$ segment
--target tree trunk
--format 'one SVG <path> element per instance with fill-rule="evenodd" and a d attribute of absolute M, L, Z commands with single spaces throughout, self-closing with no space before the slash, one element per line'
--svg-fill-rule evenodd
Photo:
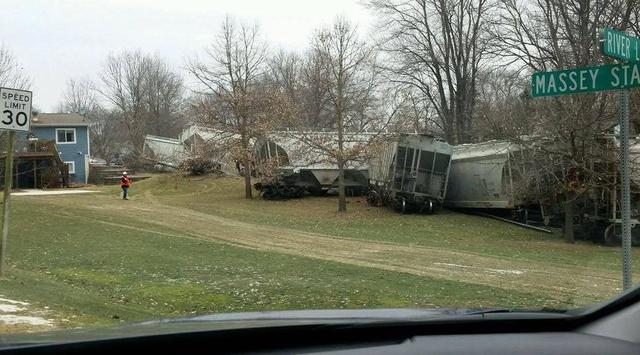
<path fill-rule="evenodd" d="M 339 172 L 339 180 L 338 189 L 339 193 L 338 206 L 338 213 L 346 213 L 347 209 L 346 198 L 345 186 L 344 175 L 344 164 L 343 162 L 339 162 L 338 166 Z"/>
<path fill-rule="evenodd" d="M 251 160 L 249 152 L 249 140 L 247 136 L 244 132 L 241 132 L 241 140 L 243 155 L 243 159 L 242 163 L 244 166 L 244 170 L 245 194 L 245 199 L 252 199 L 251 171 Z"/>
<path fill-rule="evenodd" d="M 336 105 L 337 130 L 338 140 L 338 152 L 339 156 L 337 160 L 338 164 L 339 174 L 338 189 L 339 193 L 338 206 L 338 213 L 346 213 L 347 209 L 346 202 L 345 184 L 344 177 L 344 167 L 345 163 L 344 154 L 344 121 L 342 101 L 343 97 L 343 89 L 342 80 L 339 80 L 337 90 L 339 99 Z"/>
<path fill-rule="evenodd" d="M 565 216 L 564 227 L 564 240 L 568 243 L 575 243 L 575 240 L 573 230 L 573 217 L 574 215 L 573 210 L 573 206 L 574 202 L 571 198 L 567 198 L 564 204 L 564 212 Z"/>
<path fill-rule="evenodd" d="M 245 192 L 245 198 L 248 199 L 252 199 L 252 195 L 251 174 L 251 165 L 250 160 L 246 156 L 242 164 L 245 166 L 244 172 Z"/>

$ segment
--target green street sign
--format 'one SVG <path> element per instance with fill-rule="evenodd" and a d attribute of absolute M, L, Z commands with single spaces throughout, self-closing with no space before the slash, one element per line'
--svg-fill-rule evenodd
<path fill-rule="evenodd" d="M 630 64 L 617 64 L 578 68 L 557 71 L 545 72 L 538 72 L 533 74 L 531 81 L 532 97 L 554 96 L 602 91 L 625 89 L 629 88 L 640 87 L 640 63 L 632 63 Z"/>
<path fill-rule="evenodd" d="M 603 51 L 605 55 L 629 62 L 636 62 L 640 61 L 640 39 L 638 38 L 627 35 L 626 33 L 607 28 L 603 30 L 604 43 L 603 41 Z"/>

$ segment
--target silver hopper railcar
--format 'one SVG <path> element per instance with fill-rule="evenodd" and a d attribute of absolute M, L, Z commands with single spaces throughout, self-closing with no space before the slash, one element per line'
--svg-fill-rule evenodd
<path fill-rule="evenodd" d="M 403 213 L 412 212 L 421 212 L 432 213 L 438 210 L 443 204 L 446 194 L 452 151 L 452 146 L 430 135 L 402 134 L 394 136 L 389 136 L 380 143 L 380 154 L 371 160 L 370 167 L 370 187 L 368 197 L 369 204 L 378 206 L 383 205 L 390 206 Z"/>

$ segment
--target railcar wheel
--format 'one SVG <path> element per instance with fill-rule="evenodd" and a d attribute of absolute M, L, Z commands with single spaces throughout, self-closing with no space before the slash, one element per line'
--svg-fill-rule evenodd
<path fill-rule="evenodd" d="M 402 200 L 399 198 L 395 198 L 391 201 L 392 203 L 392 205 L 391 205 L 395 211 L 400 212 L 402 212 Z"/>
<path fill-rule="evenodd" d="M 617 244 L 619 237 L 618 239 L 615 232 L 616 226 L 614 222 L 613 224 L 611 224 L 605 229 L 604 234 L 604 244 L 608 246 L 613 246 Z"/>
<path fill-rule="evenodd" d="M 286 193 L 285 198 L 289 199 L 291 198 L 295 198 L 297 194 L 297 188 L 295 187 L 290 187 L 286 188 Z"/>
<path fill-rule="evenodd" d="M 262 198 L 265 200 L 272 200 L 274 199 L 276 194 L 275 193 L 272 188 L 266 188 L 262 193 Z"/>
<path fill-rule="evenodd" d="M 283 186 L 278 186 L 275 191 L 274 195 L 274 199 L 279 199 L 277 200 L 286 199 L 287 195 L 287 188 Z"/>
<path fill-rule="evenodd" d="M 381 203 L 381 199 L 379 194 L 374 190 L 370 190 L 368 194 L 367 195 L 367 202 L 369 206 L 373 206 L 376 207 L 380 205 Z"/>

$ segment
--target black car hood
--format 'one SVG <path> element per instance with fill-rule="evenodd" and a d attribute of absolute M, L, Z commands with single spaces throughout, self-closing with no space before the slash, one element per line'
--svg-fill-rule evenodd
<path fill-rule="evenodd" d="M 276 311 L 214 314 L 202 316 L 156 320 L 107 328 L 92 328 L 74 329 L 36 333 L 29 333 L 5 335 L 0 336 L 0 347 L 36 344 L 71 342 L 99 339 L 121 338 L 143 336 L 206 331 L 285 326 L 359 324 L 381 322 L 415 322 L 435 320 L 474 317 L 482 318 L 484 312 L 491 312 L 495 310 L 479 309 L 402 309 L 327 310 Z M 544 313 L 547 317 L 554 314 Z M 564 315 L 556 314 L 559 318 Z"/>

